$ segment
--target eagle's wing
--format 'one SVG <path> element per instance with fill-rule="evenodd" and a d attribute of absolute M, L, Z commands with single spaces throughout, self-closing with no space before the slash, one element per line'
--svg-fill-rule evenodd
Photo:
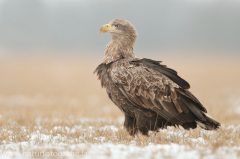
<path fill-rule="evenodd" d="M 178 76 L 176 71 L 170 69 L 163 65 L 161 65 L 159 61 L 155 61 L 148 59 L 136 59 L 127 64 L 123 62 L 117 63 L 112 64 L 109 74 L 111 79 L 116 85 L 124 95 L 134 106 L 138 107 L 142 107 L 153 110 L 166 119 L 174 124 L 181 124 L 188 123 L 196 121 L 207 121 L 204 113 L 206 110 L 198 100 L 192 93 L 187 90 L 190 86 L 187 82 Z"/>

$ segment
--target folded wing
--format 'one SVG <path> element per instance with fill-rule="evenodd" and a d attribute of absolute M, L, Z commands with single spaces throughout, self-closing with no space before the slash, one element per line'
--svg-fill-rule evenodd
<path fill-rule="evenodd" d="M 130 62 L 115 63 L 111 66 L 110 71 L 110 76 L 112 81 L 117 85 L 120 90 L 124 95 L 131 103 L 137 107 L 143 107 L 152 110 L 156 112 L 168 121 L 174 124 L 181 125 L 198 121 L 202 122 L 206 121 L 206 115 L 205 117 L 206 110 L 198 100 L 192 93 L 187 90 L 190 86 L 188 83 L 177 75 L 177 72 L 163 65 L 161 65 L 159 61 L 155 61 L 148 59 L 136 59 Z"/>

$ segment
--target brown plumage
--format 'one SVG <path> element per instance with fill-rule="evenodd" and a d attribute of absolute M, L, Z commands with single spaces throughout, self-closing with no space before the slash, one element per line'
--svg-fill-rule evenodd
<path fill-rule="evenodd" d="M 138 132 L 140 132 L 144 135 L 148 135 L 148 130 L 156 131 L 160 128 L 166 128 L 166 126 L 181 126 L 186 129 L 196 128 L 198 124 L 201 128 L 208 130 L 216 130 L 221 124 L 206 114 L 207 111 L 195 96 L 189 91 L 190 85 L 185 80 L 178 76 L 175 70 L 168 68 L 159 61 L 155 61 L 150 59 L 139 59 L 135 57 L 133 50 L 137 35 L 136 31 L 130 22 L 122 19 L 115 19 L 101 28 L 100 33 L 109 32 L 112 37 L 112 39 L 106 47 L 104 61 L 95 70 L 101 83 L 102 87 L 105 87 L 109 97 L 119 108 L 125 115 L 124 127 L 126 128 L 130 135 L 134 135 Z"/>

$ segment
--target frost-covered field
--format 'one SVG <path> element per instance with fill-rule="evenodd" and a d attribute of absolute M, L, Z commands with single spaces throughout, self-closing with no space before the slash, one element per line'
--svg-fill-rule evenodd
<path fill-rule="evenodd" d="M 59 119 L 48 120 L 50 119 L 39 119 L 31 126 L 19 126 L 14 124 L 11 126 L 3 126 L 1 129 L 1 135 L 0 158 L 12 157 L 25 158 L 37 157 L 42 158 L 47 157 L 86 158 L 138 158 L 177 158 L 181 159 L 200 158 L 198 159 L 207 158 L 230 158 L 232 159 L 240 157 L 240 126 L 227 125 L 223 125 L 220 130 L 211 132 L 199 129 L 195 130 L 187 131 L 181 128 L 170 128 L 163 130 L 156 134 L 150 132 L 150 136 L 144 141 L 141 140 L 141 135 L 137 136 L 131 141 L 127 133 L 121 126 L 123 122 L 121 118 L 115 121 L 107 119 L 93 119 L 81 118 L 73 122 L 77 125 L 73 125 L 67 122 L 61 126 L 53 126 L 63 122 Z"/>
<path fill-rule="evenodd" d="M 118 109 L 108 98 L 104 90 L 100 88 L 100 83 L 92 73 L 94 69 L 99 62 L 88 62 L 79 58 L 66 58 L 62 59 L 40 58 L 24 59 L 0 59 L 0 158 L 48 158 L 52 157 L 61 158 L 124 158 L 189 159 L 195 158 L 200 159 L 208 158 L 212 159 L 227 158 L 240 158 L 240 79 L 240 67 L 239 63 L 226 61 L 215 63 L 205 61 L 204 66 L 197 61 L 188 63 L 172 63 L 168 62 L 170 67 L 177 69 L 181 76 L 191 83 L 191 90 L 208 110 L 209 114 L 222 123 L 221 128 L 217 131 L 206 131 L 199 128 L 194 130 L 186 131 L 181 128 L 177 128 L 169 127 L 157 133 L 150 132 L 150 137 L 143 141 L 139 133 L 132 141 L 126 131 L 122 126 L 124 121 L 122 113 Z"/>

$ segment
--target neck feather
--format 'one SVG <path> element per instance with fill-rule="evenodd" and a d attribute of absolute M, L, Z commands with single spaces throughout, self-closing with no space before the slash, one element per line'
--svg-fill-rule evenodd
<path fill-rule="evenodd" d="M 126 37 L 122 38 L 115 38 L 116 37 L 112 36 L 112 40 L 111 40 L 106 47 L 104 59 L 104 63 L 108 64 L 122 58 L 135 58 L 135 56 L 133 52 L 133 50 L 135 43 L 135 37 L 133 38 Z"/>

